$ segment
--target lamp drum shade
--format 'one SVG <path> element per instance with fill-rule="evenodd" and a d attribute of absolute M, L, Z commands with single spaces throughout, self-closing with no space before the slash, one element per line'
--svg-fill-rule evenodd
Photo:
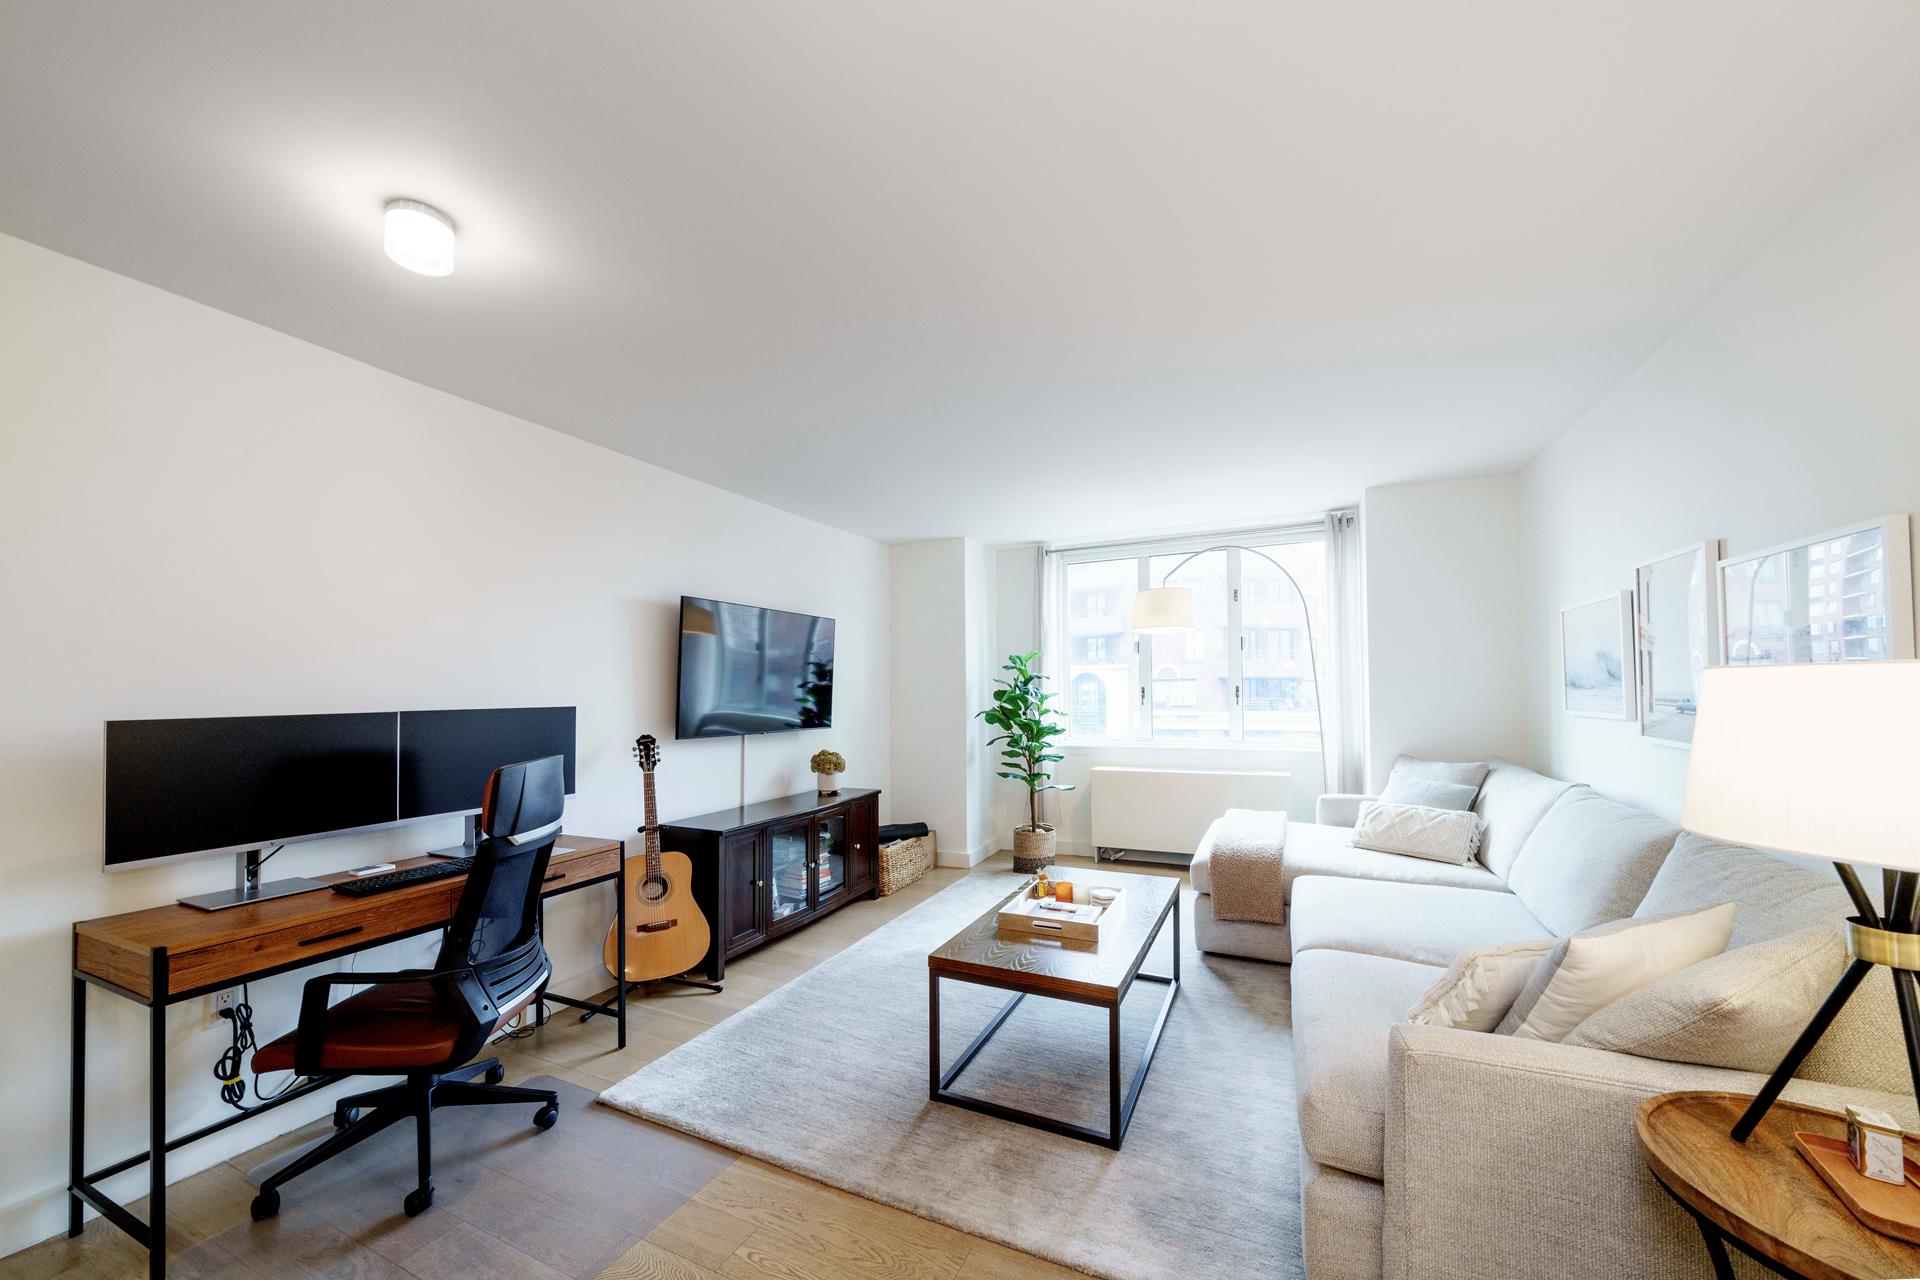
<path fill-rule="evenodd" d="M 1195 629 L 1194 599 L 1191 589 L 1183 587 L 1163 587 L 1136 591 L 1133 599 L 1132 631 L 1144 634 L 1166 634 L 1190 632 Z"/>
<path fill-rule="evenodd" d="M 1682 823 L 1698 834 L 1822 860 L 1863 864 L 1901 871 L 1920 871 L 1920 661 L 1861 662 L 1710 668 L 1703 672 Z"/>

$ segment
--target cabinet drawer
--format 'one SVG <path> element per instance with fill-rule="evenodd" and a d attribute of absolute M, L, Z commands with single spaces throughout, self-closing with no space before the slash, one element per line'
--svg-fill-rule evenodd
<path fill-rule="evenodd" d="M 594 854 L 571 858 L 565 861 L 550 861 L 544 877 L 541 892 L 550 894 L 569 886 L 615 874 L 621 865 L 619 848 L 608 848 Z"/>
<path fill-rule="evenodd" d="M 186 991 L 286 965 L 308 962 L 342 951 L 362 948 L 382 939 L 396 937 L 449 921 L 458 885 L 444 885 L 377 896 L 354 911 L 258 935 L 247 936 L 170 956 L 169 987 L 172 992 Z"/>

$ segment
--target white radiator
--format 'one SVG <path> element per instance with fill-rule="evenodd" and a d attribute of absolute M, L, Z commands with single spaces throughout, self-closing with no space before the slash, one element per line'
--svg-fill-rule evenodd
<path fill-rule="evenodd" d="M 1166 853 L 1190 856 L 1209 825 L 1228 808 L 1285 810 L 1291 777 L 1287 772 L 1191 770 L 1102 766 L 1091 769 L 1091 837 L 1100 858 L 1110 859 L 1122 852 Z"/>

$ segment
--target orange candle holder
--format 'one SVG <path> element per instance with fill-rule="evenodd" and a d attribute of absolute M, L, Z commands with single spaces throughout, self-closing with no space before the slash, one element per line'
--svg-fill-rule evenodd
<path fill-rule="evenodd" d="M 1057 881 L 1053 882 L 1054 897 L 1058 902 L 1071 904 L 1074 900 L 1073 892 L 1074 887 L 1072 882 Z"/>

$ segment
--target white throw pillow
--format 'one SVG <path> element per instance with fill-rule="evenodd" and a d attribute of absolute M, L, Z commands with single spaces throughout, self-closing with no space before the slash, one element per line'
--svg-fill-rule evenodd
<path fill-rule="evenodd" d="M 1723 952 L 1731 935 L 1735 904 L 1724 903 L 1694 911 L 1663 917 L 1615 921 L 1565 938 L 1543 959 L 1496 1030 L 1520 1038 L 1559 1042 L 1596 1011 L 1660 978 Z"/>
<path fill-rule="evenodd" d="M 1381 802 L 1402 805 L 1418 805 L 1433 808 L 1464 811 L 1470 809 L 1478 793 L 1478 788 L 1470 784 L 1407 776 L 1396 770 L 1378 798 Z"/>
<path fill-rule="evenodd" d="M 1483 825 L 1478 815 L 1466 811 L 1372 801 L 1361 805 L 1352 838 L 1353 847 L 1412 856 L 1464 866 L 1478 851 Z"/>
<path fill-rule="evenodd" d="M 1406 1022 L 1491 1033 L 1514 1003 L 1543 958 L 1560 944 L 1552 937 L 1533 941 L 1484 947 L 1468 952 L 1458 960 L 1406 1014 Z"/>

